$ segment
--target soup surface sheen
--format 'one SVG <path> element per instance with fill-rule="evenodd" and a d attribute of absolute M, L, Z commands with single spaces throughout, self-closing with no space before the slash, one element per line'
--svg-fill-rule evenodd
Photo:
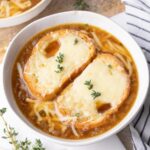
<path fill-rule="evenodd" d="M 126 116 L 134 103 L 138 92 L 138 77 L 136 67 L 132 58 L 128 51 L 119 40 L 109 33 L 97 27 L 92 26 L 88 24 L 63 24 L 45 30 L 36 35 L 30 40 L 27 42 L 19 54 L 15 62 L 12 74 L 12 88 L 16 102 L 21 111 L 32 124 L 46 133 L 58 137 L 70 139 L 82 139 L 102 134 L 115 126 Z M 74 46 L 78 46 L 77 49 L 87 48 L 86 42 L 93 43 L 96 51 L 88 62 L 75 73 L 58 89 L 52 97 L 43 97 L 37 94 L 34 90 L 29 87 L 26 78 L 23 73 L 27 70 L 26 64 L 30 65 L 31 61 L 34 61 L 43 68 L 45 64 L 40 64 L 41 61 L 48 60 L 55 55 L 61 45 L 57 40 L 52 40 L 40 54 L 37 60 L 31 58 L 38 42 L 49 34 L 54 33 L 61 30 L 62 31 L 72 31 L 66 33 L 77 36 L 74 40 Z M 54 59 L 59 70 L 55 71 L 56 75 L 52 72 L 56 77 L 61 74 L 71 71 L 70 70 L 65 72 L 65 62 L 70 55 L 70 53 L 65 49 Z M 125 98 L 119 103 L 116 102 L 116 95 L 112 95 L 110 94 L 113 89 L 118 88 L 118 93 L 120 88 L 116 86 L 124 86 L 124 77 L 126 85 L 127 83 L 126 94 L 120 95 Z M 107 74 L 101 77 L 99 80 L 94 78 L 91 74 L 97 71 L 95 68 L 91 69 L 95 64 L 94 63 L 99 57 L 102 70 L 100 72 L 106 71 Z M 54 82 L 45 79 L 49 72 L 41 72 L 41 74 L 46 74 L 46 76 L 38 75 L 34 83 L 35 88 L 40 83 L 40 87 L 43 88 L 44 81 L 53 83 Z M 109 84 L 109 88 L 96 89 L 97 83 L 101 80 L 100 88 L 102 83 L 105 87 Z M 76 98 L 68 100 L 69 94 L 74 90 Z M 101 99 L 108 98 L 110 95 L 114 101 L 114 103 Z M 80 57 L 74 53 L 72 56 L 72 60 L 68 60 L 71 66 L 74 57 Z M 114 66 L 108 64 L 108 73 L 105 64 L 109 62 L 109 60 L 112 60 L 112 65 L 114 62 Z M 67 40 L 67 35 L 61 42 L 65 41 L 66 43 L 70 41 L 72 37 Z M 110 79 L 111 84 L 104 80 L 107 75 L 107 80 Z M 86 98 L 87 92 L 92 93 Z M 62 58 L 58 60 L 56 60 L 61 54 Z M 90 105 L 92 110 L 85 107 Z M 39 81 L 43 76 L 43 83 Z M 78 60 L 79 61 L 83 61 L 84 57 Z M 90 120 L 93 116 L 94 123 Z M 33 77 L 37 75 L 37 69 Z M 121 78 L 119 83 L 116 79 Z M 60 32 L 60 36 L 65 33 Z M 86 53 L 84 53 L 79 56 L 86 55 Z M 96 78 L 100 78 L 97 73 Z M 97 121 L 100 117 L 102 121 Z M 116 63 L 119 66 L 115 68 Z M 77 61 L 74 66 L 78 65 Z M 76 33 L 80 33 L 80 37 Z M 85 37 L 81 35 L 85 33 Z M 87 40 L 83 40 L 86 36 Z M 73 48 L 69 50 L 73 52 Z M 83 81 L 83 85 L 79 83 Z M 116 85 L 113 81 L 117 81 Z M 123 78 L 119 75 L 124 75 Z M 42 89 L 35 89 L 39 91 Z M 73 97 L 74 92 L 71 96 Z M 84 80 L 85 78 L 89 80 Z M 114 107 L 114 109 L 110 109 Z"/>

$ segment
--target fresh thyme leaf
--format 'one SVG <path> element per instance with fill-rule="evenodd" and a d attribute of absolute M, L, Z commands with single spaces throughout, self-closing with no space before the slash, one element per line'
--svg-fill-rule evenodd
<path fill-rule="evenodd" d="M 87 81 L 86 80 L 84 84 L 87 85 L 89 90 L 91 90 L 93 87 L 93 83 L 92 85 L 91 80 Z"/>
<path fill-rule="evenodd" d="M 64 58 L 64 54 L 60 53 L 59 54 L 56 59 L 56 62 L 61 63 L 62 63 Z"/>
<path fill-rule="evenodd" d="M 80 113 L 76 113 L 75 116 L 78 117 L 80 116 Z"/>
<path fill-rule="evenodd" d="M 95 98 L 101 96 L 101 93 L 99 92 L 94 91 L 96 90 L 92 90 L 91 96 L 92 96 L 94 100 Z"/>
<path fill-rule="evenodd" d="M 9 126 L 10 132 L 13 136 L 17 136 L 18 134 L 15 130 L 15 129 Z"/>
<path fill-rule="evenodd" d="M 62 72 L 64 68 L 62 68 L 64 67 L 59 64 L 63 63 L 64 55 L 65 54 L 60 53 L 59 54 L 56 59 L 56 62 L 60 63 L 57 65 L 57 70 L 54 72 L 58 73 Z"/>
<path fill-rule="evenodd" d="M 112 69 L 112 65 L 109 64 L 108 66 L 111 70 Z"/>
<path fill-rule="evenodd" d="M 112 75 L 113 74 L 112 71 L 113 68 L 112 65 L 109 64 L 108 66 L 110 74 Z"/>
<path fill-rule="evenodd" d="M 2 115 L 6 112 L 6 108 L 2 108 L 1 110 L 0 108 L 0 116 L 4 116 Z"/>
<path fill-rule="evenodd" d="M 62 67 L 59 63 L 57 66 L 57 70 L 54 72 L 58 73 L 62 72 L 64 68 L 63 69 L 63 65 Z"/>
<path fill-rule="evenodd" d="M 43 146 L 42 142 L 38 139 L 36 139 L 35 143 L 32 149 L 33 150 L 45 150 L 45 148 Z"/>
<path fill-rule="evenodd" d="M 3 139 L 7 139 L 7 137 L 6 136 L 2 136 Z"/>
<path fill-rule="evenodd" d="M 18 141 L 17 138 L 18 133 L 16 131 L 13 127 L 9 126 L 9 125 L 6 121 L 3 115 L 6 111 L 6 108 L 2 108 L 1 110 L 0 108 L 0 117 L 4 125 L 4 130 L 3 128 L 4 136 L 2 136 L 3 139 L 7 139 L 10 144 L 12 145 L 12 149 L 17 150 L 45 150 L 45 147 L 44 149 L 43 145 L 39 139 L 36 139 L 34 146 L 27 138 L 23 141 Z"/>
<path fill-rule="evenodd" d="M 83 0 L 76 0 L 76 2 L 74 4 L 75 9 L 82 10 L 88 9 L 89 7 L 89 5 Z"/>
<path fill-rule="evenodd" d="M 19 150 L 20 145 L 19 144 L 17 138 L 16 140 L 16 136 L 19 134 L 15 131 L 15 129 L 9 126 L 5 120 L 3 116 L 1 116 L 3 122 L 5 127 L 4 127 L 3 131 L 5 136 L 1 137 L 4 139 L 7 139 L 10 144 L 12 145 L 15 150 Z"/>
<path fill-rule="evenodd" d="M 21 150 L 29 150 L 31 144 L 31 140 L 30 142 L 27 138 L 25 140 L 20 142 L 20 146 L 19 144 Z"/>
<path fill-rule="evenodd" d="M 75 38 L 74 42 L 74 46 L 75 45 L 79 42 L 77 38 Z"/>

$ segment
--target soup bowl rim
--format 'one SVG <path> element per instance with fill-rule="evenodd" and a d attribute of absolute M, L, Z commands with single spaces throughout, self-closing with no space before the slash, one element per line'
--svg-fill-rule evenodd
<path fill-rule="evenodd" d="M 38 135 L 38 137 L 46 139 L 46 140 L 54 142 L 65 145 L 77 146 L 81 145 L 85 145 L 100 141 L 111 136 L 112 135 L 117 133 L 131 122 L 138 112 L 142 106 L 146 97 L 148 91 L 149 83 L 149 74 L 148 65 L 146 61 L 146 59 L 141 49 L 138 45 L 128 33 L 118 25 L 108 18 L 102 15 L 96 13 L 85 11 L 66 11 L 68 12 L 64 12 L 51 15 L 40 19 L 33 22 L 20 31 L 9 44 L 3 63 L 2 77 L 3 79 L 3 89 L 5 97 L 11 109 L 16 115 L 24 124 L 26 127 L 30 127 L 30 129 Z M 17 41 L 21 43 L 22 38 L 26 39 L 28 34 L 28 31 L 33 32 L 34 36 L 36 31 L 38 33 L 37 29 L 42 26 L 44 30 L 46 25 L 47 28 L 51 26 L 43 24 L 46 23 L 52 23 L 49 21 L 53 21 L 57 25 L 59 25 L 61 20 L 64 16 L 67 21 L 62 22 L 62 24 L 64 23 L 87 23 L 87 22 L 92 25 L 94 25 L 88 22 L 90 22 L 98 20 L 103 21 L 102 26 L 108 25 L 107 26 L 110 31 L 109 26 L 113 27 L 116 29 L 112 29 L 116 34 L 117 38 L 122 42 L 125 42 L 125 46 L 128 47 L 132 47 L 135 49 L 128 49 L 130 53 L 131 52 L 135 54 L 132 56 L 135 62 L 138 71 L 139 79 L 139 88 L 137 97 L 134 104 L 129 112 L 123 120 L 114 127 L 104 133 L 103 134 L 92 137 L 89 138 L 76 140 L 66 139 L 55 137 L 47 134 L 33 126 L 24 116 L 19 109 L 15 103 L 14 105 L 14 98 L 12 92 L 11 81 L 9 81 L 11 77 L 11 69 L 5 69 L 10 66 L 12 67 L 12 62 L 14 63 L 16 56 L 11 56 L 19 53 L 20 49 L 16 50 L 15 47 L 17 47 L 19 43 L 17 44 L 16 45 Z M 123 41 L 121 40 L 122 36 L 125 36 Z M 87 15 L 87 18 L 91 18 L 91 20 L 85 19 L 86 17 Z M 142 76 L 144 70 L 144 77 L 142 80 Z M 96 27 L 104 28 L 99 25 Z M 140 57 L 140 63 L 138 60 L 139 55 Z M 84 19 L 83 20 L 85 21 L 79 21 L 80 20 Z M 73 21 L 67 22 L 70 20 L 69 19 Z M 67 18 L 69 17 L 69 16 L 73 18 Z M 136 52 L 133 50 L 136 49 Z M 79 22 L 77 22 L 78 19 Z M 12 53 L 14 52 L 15 54 Z M 75 22 L 74 21 L 75 18 Z"/>

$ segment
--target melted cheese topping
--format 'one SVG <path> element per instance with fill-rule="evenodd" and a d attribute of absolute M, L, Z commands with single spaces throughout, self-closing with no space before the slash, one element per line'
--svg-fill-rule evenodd
<path fill-rule="evenodd" d="M 79 113 L 81 118 L 85 117 L 92 118 L 92 120 L 103 117 L 98 111 L 97 109 L 96 102 L 102 103 L 103 104 L 108 103 L 111 105 L 111 109 L 114 109 L 119 106 L 119 105 L 126 97 L 128 92 L 129 84 L 129 79 L 124 69 L 120 63 L 117 58 L 116 59 L 113 55 L 107 54 L 102 54 L 97 57 L 82 73 L 64 93 L 60 96 L 59 96 L 57 100 L 59 104 L 59 107 L 63 109 L 70 110 L 70 115 L 74 115 L 78 113 Z M 93 87 L 90 91 L 88 88 L 84 83 L 90 80 L 93 85 Z M 92 95 L 93 89 L 97 92 L 101 93 L 101 95 L 97 97 L 94 100 Z"/>
<path fill-rule="evenodd" d="M 65 126 L 70 126 L 74 135 L 79 137 L 79 135 L 76 129 L 88 130 L 89 125 L 95 127 L 106 118 L 107 114 L 114 111 L 123 101 L 128 95 L 129 89 L 129 85 L 130 83 L 128 75 L 125 71 L 124 67 L 123 67 L 121 62 L 114 56 L 110 54 L 99 54 L 89 66 L 84 70 L 80 76 L 75 79 L 73 83 L 68 86 L 54 101 L 42 102 L 35 101 L 33 105 L 34 114 L 37 116 L 39 122 L 46 118 L 50 129 L 53 124 L 53 128 L 59 124 L 60 128 L 64 133 Z M 97 103 L 102 104 L 110 104 L 110 108 L 104 112 L 98 112 Z M 93 90 L 97 91 L 102 94 L 95 98 L 91 95 Z M 89 81 L 90 80 L 93 86 L 92 89 L 88 89 L 87 85 L 85 85 L 85 81 Z M 39 113 L 42 109 L 45 113 L 46 117 L 42 118 Z M 33 102 L 33 100 L 28 100 L 29 102 Z M 57 123 L 52 121 L 53 120 L 57 121 Z"/>
<path fill-rule="evenodd" d="M 51 35 L 47 35 L 47 42 L 46 40 L 42 40 L 36 45 L 36 49 L 33 54 L 29 59 L 28 63 L 25 67 L 25 72 L 24 70 L 25 75 L 27 75 L 29 80 L 34 80 L 34 85 L 36 89 L 37 90 L 44 96 L 48 93 L 50 93 L 54 91 L 54 89 L 60 87 L 65 80 L 66 78 L 70 78 L 70 75 L 79 68 L 83 64 L 87 62 L 91 55 L 91 50 L 90 52 L 91 44 L 92 43 L 89 43 L 84 39 L 78 35 L 78 32 L 72 32 L 66 31 L 66 33 L 62 35 L 59 35 L 62 33 L 52 33 Z M 57 39 L 59 42 L 60 47 L 53 57 L 46 57 L 41 53 L 41 49 L 45 49 L 47 46 L 53 39 Z M 59 65 L 63 66 L 63 70 L 59 73 L 56 73 L 56 70 L 58 70 L 57 65 L 59 64 L 56 60 L 60 53 L 64 55 L 64 57 L 63 62 Z M 75 40 L 79 41 L 75 44 Z"/>

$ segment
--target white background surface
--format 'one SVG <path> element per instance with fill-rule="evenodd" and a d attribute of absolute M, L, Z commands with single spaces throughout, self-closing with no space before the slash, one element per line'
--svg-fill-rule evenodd
<path fill-rule="evenodd" d="M 41 139 L 42 142 L 46 150 L 76 150 L 74 149 L 83 150 L 123 150 L 125 149 L 123 145 L 116 135 L 115 135 L 111 137 L 98 143 L 92 144 L 87 146 L 73 147 L 68 147 L 49 142 L 44 139 Z M 27 138 L 26 137 L 32 141 L 34 141 L 34 139 L 38 138 L 35 132 L 32 131 L 28 126 L 24 125 L 24 123 L 20 121 L 18 117 L 12 112 L 7 103 L 3 95 L 2 84 L 1 86 L 2 82 L 1 74 L 0 75 L 0 108 L 5 107 L 7 108 L 7 112 L 4 116 L 8 123 L 13 127 L 14 127 L 19 134 L 18 138 L 21 139 Z M 122 26 L 125 27 L 125 23 L 126 23 L 123 16 L 125 14 L 120 14 L 114 17 L 111 19 L 118 23 Z M 0 150 L 10 150 L 12 149 L 10 145 L 8 144 L 7 140 L 0 138 L 0 146 Z M 3 135 L 3 125 L 0 119 L 0 137 Z M 2 74 L 1 68 L 1 64 L 0 66 L 0 74 L 1 72 Z"/>

